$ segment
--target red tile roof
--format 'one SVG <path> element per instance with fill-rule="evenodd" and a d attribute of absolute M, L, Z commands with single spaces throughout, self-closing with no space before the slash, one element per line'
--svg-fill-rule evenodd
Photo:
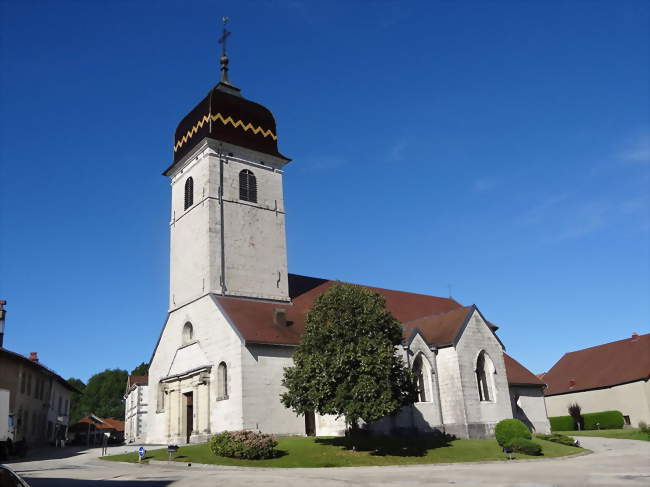
<path fill-rule="evenodd" d="M 289 287 L 292 303 L 275 303 L 239 298 L 215 296 L 216 300 L 242 336 L 247 342 L 277 344 L 297 345 L 304 330 L 306 315 L 316 298 L 332 286 L 336 282 L 312 277 L 289 274 Z M 429 317 L 464 308 L 452 298 L 443 298 L 386 289 L 364 286 L 380 294 L 385 298 L 387 308 L 401 323 L 407 323 L 422 317 Z M 444 332 L 435 332 L 433 321 L 429 324 L 423 324 L 432 338 L 440 337 L 446 340 L 451 333 L 451 325 L 447 325 Z M 276 309 L 286 309 L 286 324 L 274 324 L 274 314 Z"/>
<path fill-rule="evenodd" d="M 419 329 L 427 343 L 442 346 L 452 344 L 460 329 L 469 318 L 475 308 L 471 306 L 469 307 L 462 307 L 436 315 L 426 316 L 404 323 L 404 334 L 409 337 L 414 329 Z"/>
<path fill-rule="evenodd" d="M 131 387 L 133 385 L 148 385 L 148 376 L 129 375 L 127 381 L 127 389 Z"/>
<path fill-rule="evenodd" d="M 523 385 L 543 387 L 546 385 L 540 379 L 520 363 L 506 353 L 503 354 L 507 377 L 509 385 Z"/>
<path fill-rule="evenodd" d="M 102 418 L 104 422 L 117 431 L 124 431 L 124 428 L 125 422 L 121 420 L 114 418 Z"/>
<path fill-rule="evenodd" d="M 103 418 L 97 417 L 93 415 L 92 417 L 86 416 L 80 419 L 76 424 L 83 423 L 90 424 L 94 425 L 96 429 L 113 429 L 117 431 L 124 431 L 124 421 L 114 418 Z"/>
<path fill-rule="evenodd" d="M 544 376 L 544 381 L 548 386 L 544 395 L 552 395 L 606 387 L 650 378 L 650 334 L 636 335 L 630 338 L 572 352 L 565 354 Z"/>

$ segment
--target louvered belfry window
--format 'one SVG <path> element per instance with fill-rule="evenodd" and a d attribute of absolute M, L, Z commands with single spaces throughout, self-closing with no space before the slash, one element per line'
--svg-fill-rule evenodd
<path fill-rule="evenodd" d="M 257 204 L 257 188 L 256 179 L 252 171 L 246 169 L 239 172 L 239 196 L 240 200 L 252 202 Z"/>
<path fill-rule="evenodd" d="M 184 209 L 188 209 L 189 207 L 193 205 L 193 181 L 192 177 L 190 177 L 186 180 L 185 184 L 184 201 Z"/>

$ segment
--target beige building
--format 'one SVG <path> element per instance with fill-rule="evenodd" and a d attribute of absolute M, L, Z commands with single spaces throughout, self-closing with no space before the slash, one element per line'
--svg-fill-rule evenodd
<path fill-rule="evenodd" d="M 588 413 L 615 410 L 621 411 L 627 424 L 637 426 L 640 420 L 650 424 L 650 334 L 641 335 L 633 334 L 630 338 L 572 352 L 566 354 L 541 378 L 548 386 L 545 392 L 545 401 L 549 416 L 568 416 L 568 406 L 573 403 L 578 403 L 582 409 L 582 413 Z"/>
<path fill-rule="evenodd" d="M 65 380 L 53 371 L 41 364 L 36 353 L 31 353 L 29 358 L 0 347 L 0 388 L 10 390 L 9 410 L 14 416 L 16 427 L 15 441 L 25 440 L 31 445 L 54 441 L 55 435 L 58 429 L 67 429 L 71 393 L 76 390 Z"/>

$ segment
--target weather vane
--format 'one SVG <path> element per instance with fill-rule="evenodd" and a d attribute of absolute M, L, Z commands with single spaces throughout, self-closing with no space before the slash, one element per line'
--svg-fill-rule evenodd
<path fill-rule="evenodd" d="M 222 18 L 223 26 L 223 31 L 221 36 L 218 41 L 219 44 L 222 44 L 222 54 L 220 59 L 221 67 L 221 77 L 220 81 L 223 83 L 229 84 L 228 73 L 228 63 L 229 61 L 227 56 L 226 45 L 227 39 L 231 33 L 226 27 L 229 20 L 228 16 Z"/>

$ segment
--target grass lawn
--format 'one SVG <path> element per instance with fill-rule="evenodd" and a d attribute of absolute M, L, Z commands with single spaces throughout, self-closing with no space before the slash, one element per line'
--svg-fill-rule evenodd
<path fill-rule="evenodd" d="M 636 429 L 612 429 L 608 430 L 597 430 L 575 431 L 552 432 L 563 434 L 569 436 L 585 436 L 600 437 L 620 439 L 628 439 L 650 441 L 650 435 L 642 432 Z"/>
<path fill-rule="evenodd" d="M 331 467 L 442 463 L 455 462 L 506 460 L 506 456 L 494 439 L 482 440 L 455 440 L 447 442 L 419 439 L 364 439 L 358 444 L 356 452 L 350 449 L 345 438 L 337 437 L 289 437 L 278 439 L 279 457 L 267 460 L 243 460 L 214 456 L 206 443 L 180 447 L 175 456 L 173 461 L 237 466 L 296 468 L 301 467 Z M 543 458 L 564 456 L 585 451 L 583 449 L 536 439 L 543 447 L 543 457 L 533 457 L 521 454 L 514 454 L 515 458 Z M 137 463 L 137 452 L 101 458 L 105 460 Z M 148 451 L 144 459 L 167 460 L 168 456 L 166 449 Z"/>

